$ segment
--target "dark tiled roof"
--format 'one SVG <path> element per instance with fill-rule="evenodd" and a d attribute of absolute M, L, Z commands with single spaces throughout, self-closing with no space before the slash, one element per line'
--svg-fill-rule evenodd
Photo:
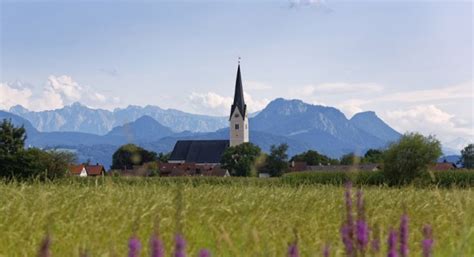
<path fill-rule="evenodd" d="M 184 161 L 188 163 L 219 163 L 224 152 L 229 146 L 229 140 L 178 140 L 169 159 L 171 161 Z"/>
<path fill-rule="evenodd" d="M 236 107 L 237 108 L 238 108 L 242 118 L 244 119 L 246 115 L 246 105 L 244 99 L 242 82 L 240 69 L 240 65 L 239 63 L 237 74 L 235 88 L 234 96 L 234 100 L 231 109 L 231 111 L 229 119 L 232 118 L 232 115 Z"/>

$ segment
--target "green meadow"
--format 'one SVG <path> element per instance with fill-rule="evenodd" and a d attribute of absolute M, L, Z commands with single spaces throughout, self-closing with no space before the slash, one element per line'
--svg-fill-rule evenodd
<path fill-rule="evenodd" d="M 142 256 L 148 256 L 148 241 L 152 231 L 158 231 L 166 246 L 166 256 L 172 256 L 173 236 L 179 230 L 186 237 L 188 256 L 196 256 L 199 248 L 209 248 L 214 256 L 286 256 L 288 244 L 297 240 L 301 256 L 321 256 L 321 249 L 327 242 L 331 247 L 331 256 L 345 256 L 339 230 L 344 217 L 344 190 L 343 186 L 319 185 L 292 185 L 283 183 L 278 179 L 225 178 L 220 179 L 110 178 L 71 180 L 42 183 L 38 182 L 10 183 L 0 182 L 0 257 L 35 256 L 42 239 L 48 231 L 52 237 L 52 256 L 79 256 L 80 249 L 87 249 L 91 256 L 126 256 L 128 238 L 134 233 L 141 239 L 143 247 Z M 471 187 L 463 188 L 410 187 L 398 188 L 370 186 L 363 187 L 369 224 L 373 227 L 379 227 L 383 246 L 381 256 L 385 256 L 385 245 L 387 230 L 391 227 L 398 227 L 400 217 L 405 209 L 410 218 L 410 256 L 421 256 L 422 226 L 430 223 L 433 227 L 435 242 L 435 256 L 474 256 L 474 192 Z"/>

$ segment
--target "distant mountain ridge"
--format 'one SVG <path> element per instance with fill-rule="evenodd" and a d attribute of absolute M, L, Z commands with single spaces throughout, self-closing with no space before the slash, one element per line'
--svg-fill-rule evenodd
<path fill-rule="evenodd" d="M 159 107 L 148 105 L 144 107 L 136 106 L 132 105 L 122 109 L 118 108 L 112 111 L 100 109 L 92 109 L 79 103 L 74 104 L 58 109 L 38 112 L 30 111 L 19 105 L 10 108 L 9 112 L 24 118 L 29 121 L 38 130 L 44 132 L 52 132 L 61 131 L 90 133 L 100 135 L 105 135 L 115 127 L 134 121 L 143 116 L 150 116 L 161 124 L 170 128 L 175 132 L 187 131 L 198 132 L 211 132 L 227 126 L 227 118 L 186 113 L 178 110 L 170 109 L 163 109 Z"/>
<path fill-rule="evenodd" d="M 269 103 L 267 107 L 264 109 L 249 122 L 252 129 L 286 137 L 305 143 L 310 147 L 330 156 L 337 157 L 350 152 L 363 153 L 370 148 L 378 148 L 385 147 L 388 143 L 397 139 L 401 135 L 391 128 L 373 113 L 369 115 L 361 114 L 361 119 L 356 114 L 355 119 L 348 120 L 343 113 L 336 108 L 317 105 L 307 104 L 300 100 L 287 100 L 280 98 Z"/>
<path fill-rule="evenodd" d="M 401 135 L 385 123 L 372 112 L 366 112 L 357 114 L 349 120 L 342 112 L 335 108 L 308 104 L 298 100 L 288 100 L 280 98 L 269 103 L 267 107 L 250 119 L 250 141 L 260 146 L 264 151 L 268 151 L 272 144 L 288 143 L 289 147 L 288 153 L 290 156 L 311 149 L 336 158 L 351 151 L 361 155 L 370 148 L 383 148 Z M 17 125 L 25 125 L 28 133 L 27 145 L 45 148 L 60 148 L 69 149 L 76 152 L 80 161 L 90 160 L 110 165 L 113 152 L 122 144 L 134 143 L 157 152 L 170 152 L 178 139 L 229 139 L 228 121 L 225 117 L 225 127 L 209 132 L 177 131 L 159 121 L 153 116 L 143 115 L 130 122 L 113 127 L 106 133 L 102 135 L 80 132 L 68 132 L 64 131 L 44 132 L 38 131 L 30 121 L 15 114 L 6 112 L 0 112 L 0 118 L 10 118 Z M 111 114 L 115 114 L 114 119 L 122 118 L 124 121 L 129 113 L 133 117 L 140 115 L 148 108 L 154 109 L 159 107 L 129 107 L 123 112 L 119 110 L 112 112 L 101 110 L 93 110 L 78 104 L 61 109 L 60 113 L 52 112 L 44 114 L 48 119 L 42 120 L 41 115 L 34 114 L 32 119 L 38 118 L 37 123 L 44 127 L 43 122 L 60 120 L 65 114 L 81 113 L 76 119 L 83 121 L 77 123 L 63 122 L 63 129 L 75 124 L 74 129 L 80 129 L 89 124 L 106 124 L 109 120 Z M 191 123 L 204 125 L 215 122 L 216 117 L 204 116 L 193 116 Z M 181 119 L 189 120 L 184 112 L 165 110 L 168 116 L 175 112 L 180 118 L 169 118 L 174 122 Z M 17 106 L 11 110 L 28 116 L 31 112 Z M 98 119 L 97 115 L 103 115 L 103 119 Z M 96 118 L 88 119 L 89 114 Z M 50 129 L 59 125 L 50 125 Z"/>

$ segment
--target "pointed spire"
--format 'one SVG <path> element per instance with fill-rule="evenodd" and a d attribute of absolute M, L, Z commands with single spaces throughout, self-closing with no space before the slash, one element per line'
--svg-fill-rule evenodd
<path fill-rule="evenodd" d="M 239 61 L 236 80 L 234 96 L 234 100 L 231 109 L 231 114 L 230 112 L 231 117 L 234 112 L 235 108 L 238 108 L 239 111 L 242 116 L 242 118 L 245 118 L 246 114 L 246 105 L 244 99 L 242 81 L 241 77 L 240 64 L 240 58 L 239 56 Z"/>

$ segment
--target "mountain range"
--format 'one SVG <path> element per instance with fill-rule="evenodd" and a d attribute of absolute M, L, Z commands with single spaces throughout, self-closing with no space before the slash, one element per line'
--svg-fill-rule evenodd
<path fill-rule="evenodd" d="M 7 118 L 17 125 L 24 125 L 28 134 L 27 145 L 36 147 L 68 149 L 77 153 L 79 161 L 99 162 L 109 166 L 113 152 L 122 144 L 133 143 L 157 152 L 170 152 L 176 141 L 182 139 L 228 139 L 229 134 L 227 117 L 217 117 L 191 114 L 175 110 L 166 110 L 153 106 L 140 107 L 134 106 L 112 111 L 93 109 L 76 103 L 61 109 L 39 112 L 31 112 L 20 106 L 13 107 L 8 112 L 0 111 L 0 119 Z M 373 112 L 361 112 L 348 119 L 337 108 L 309 104 L 296 100 L 289 100 L 278 98 L 269 103 L 266 107 L 250 119 L 250 141 L 260 146 L 264 151 L 268 151 L 271 145 L 285 143 L 289 145 L 288 155 L 293 155 L 310 149 L 314 149 L 333 158 L 351 152 L 362 154 L 370 148 L 382 148 L 399 138 L 400 134 L 385 123 Z"/>
<path fill-rule="evenodd" d="M 37 130 L 44 132 L 55 132 L 60 131 L 92 133 L 90 134 L 104 135 L 115 127 L 134 121 L 139 118 L 146 115 L 151 117 L 163 125 L 168 127 L 175 132 L 187 131 L 198 132 L 211 132 L 227 126 L 227 118 L 193 114 L 183 112 L 178 110 L 170 109 L 163 109 L 159 107 L 148 105 L 144 107 L 136 106 L 131 105 L 125 108 L 117 108 L 111 111 L 100 109 L 92 109 L 77 102 L 59 109 L 35 112 L 28 110 L 20 105 L 13 106 L 8 111 L 24 118 L 30 122 Z"/>

